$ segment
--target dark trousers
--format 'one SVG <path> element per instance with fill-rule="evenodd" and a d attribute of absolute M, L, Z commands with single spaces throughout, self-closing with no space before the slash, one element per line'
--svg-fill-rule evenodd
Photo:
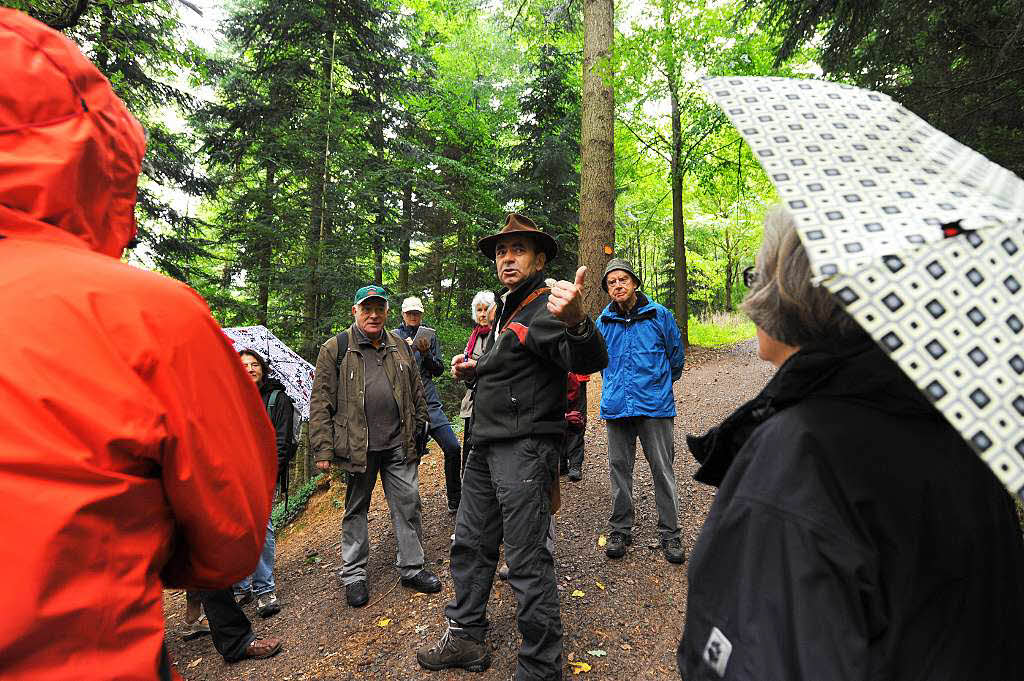
<path fill-rule="evenodd" d="M 470 426 L 471 422 L 471 418 L 464 418 L 463 420 L 464 424 L 462 450 L 461 454 L 462 458 L 461 463 L 461 472 L 464 473 L 469 454 L 471 447 Z"/>
<path fill-rule="evenodd" d="M 430 435 L 441 448 L 444 458 L 444 468 L 448 508 L 458 508 L 461 498 L 461 448 L 457 438 L 449 424 L 430 429 Z"/>
<path fill-rule="evenodd" d="M 245 649 L 254 638 L 250 621 L 235 600 L 232 587 L 210 591 L 200 591 L 199 593 L 209 624 L 214 646 L 227 662 L 235 662 L 244 658 Z"/>
<path fill-rule="evenodd" d="M 471 450 L 463 478 L 463 495 L 457 518 L 450 567 L 456 595 L 445 610 L 453 635 L 484 641 L 488 625 L 486 610 L 502 541 L 509 570 L 508 583 L 517 598 L 517 625 L 523 639 L 516 670 L 516 681 L 547 681 L 561 678 L 562 650 L 562 632 L 553 556 L 547 540 L 551 520 L 549 487 L 557 482 L 557 468 L 561 438 L 543 437 L 503 441 L 475 447 Z"/>

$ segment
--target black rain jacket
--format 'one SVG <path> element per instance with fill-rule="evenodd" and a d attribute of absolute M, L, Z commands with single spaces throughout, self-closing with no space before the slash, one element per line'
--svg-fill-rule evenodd
<path fill-rule="evenodd" d="M 1024 548 L 1011 499 L 988 468 L 904 375 L 872 342 L 844 352 L 805 348 L 791 357 L 762 392 L 704 437 L 687 439 L 701 467 L 696 479 L 720 487 L 688 566 L 689 588 L 684 636 L 678 647 L 678 668 L 684 680 L 815 681 L 1011 681 L 1024 678 Z"/>
<path fill-rule="evenodd" d="M 473 444 L 523 437 L 564 435 L 566 427 L 565 415 L 567 403 L 567 372 L 590 374 L 604 369 L 609 361 L 603 337 L 589 318 L 582 335 L 570 334 L 565 325 L 547 310 L 548 294 L 542 294 L 509 319 L 522 302 L 536 290 L 544 287 L 544 273 L 538 273 L 510 293 L 504 303 L 498 298 L 494 324 L 476 368 L 475 398 L 471 435 Z"/>

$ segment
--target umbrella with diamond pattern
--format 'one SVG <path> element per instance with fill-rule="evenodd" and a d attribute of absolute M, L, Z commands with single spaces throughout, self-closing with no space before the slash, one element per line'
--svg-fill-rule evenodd
<path fill-rule="evenodd" d="M 818 284 L 826 286 L 944 415 L 1012 493 L 1024 493 L 1024 287 L 1024 180 L 934 128 L 883 94 L 823 81 L 774 78 L 707 78 L 703 85 L 745 139 L 777 188 L 781 202 L 794 218 Z"/>

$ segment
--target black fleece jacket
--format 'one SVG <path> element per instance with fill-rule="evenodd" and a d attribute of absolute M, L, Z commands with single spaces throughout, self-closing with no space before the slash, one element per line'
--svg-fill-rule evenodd
<path fill-rule="evenodd" d="M 497 300 L 496 322 L 485 343 L 483 355 L 478 359 L 473 421 L 471 427 L 473 444 L 477 444 L 530 436 L 563 435 L 566 427 L 564 416 L 567 402 L 567 372 L 590 374 L 604 369 L 609 361 L 603 337 L 588 317 L 579 336 L 570 333 L 564 324 L 547 310 L 548 294 L 542 294 L 509 319 L 522 302 L 536 290 L 544 287 L 544 274 L 538 273 L 508 295 L 505 301 Z"/>
<path fill-rule="evenodd" d="M 271 377 L 263 381 L 259 387 L 264 406 L 268 409 L 268 415 L 274 427 L 279 474 L 283 469 L 290 453 L 290 446 L 293 440 L 293 401 L 287 394 L 282 383 L 276 378 Z M 270 396 L 276 390 L 280 391 L 273 408 L 269 407 Z"/>

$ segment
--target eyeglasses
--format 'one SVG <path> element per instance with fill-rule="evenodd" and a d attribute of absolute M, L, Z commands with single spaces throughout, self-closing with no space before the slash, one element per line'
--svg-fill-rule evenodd
<path fill-rule="evenodd" d="M 742 279 L 745 286 L 749 289 L 755 286 L 759 278 L 759 274 L 754 266 L 749 266 L 742 271 Z"/>

